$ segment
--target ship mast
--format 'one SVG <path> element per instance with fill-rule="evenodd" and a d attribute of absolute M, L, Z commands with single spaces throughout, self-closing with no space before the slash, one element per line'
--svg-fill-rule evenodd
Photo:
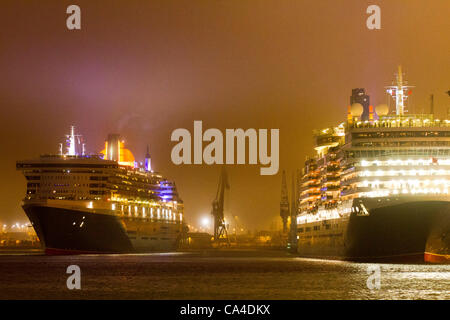
<path fill-rule="evenodd" d="M 80 145 L 82 149 L 81 152 L 82 155 L 85 155 L 85 144 L 81 142 L 81 137 L 83 136 L 75 134 L 75 126 L 71 126 L 70 129 L 70 134 L 66 135 L 66 140 L 67 144 L 66 148 L 67 150 L 65 154 L 63 153 L 63 149 L 62 144 L 60 144 L 59 149 L 60 154 L 62 155 L 75 156 L 79 155 L 79 147 L 77 149 L 77 144 Z"/>
<path fill-rule="evenodd" d="M 75 138 L 75 127 L 73 126 L 71 126 L 71 131 L 69 137 L 68 135 L 69 142 L 68 151 L 68 155 L 76 155 Z"/>
<path fill-rule="evenodd" d="M 396 114 L 399 115 L 403 115 L 404 113 L 404 108 L 403 89 L 403 80 L 401 66 L 398 66 L 397 82 L 396 99 Z"/>
<path fill-rule="evenodd" d="M 396 116 L 403 116 L 405 112 L 405 103 L 408 97 L 409 92 L 408 90 L 413 86 L 407 86 L 407 82 L 403 79 L 403 75 L 401 65 L 398 65 L 398 72 L 396 78 L 396 85 L 386 87 L 388 93 L 392 96 L 396 103 Z"/>

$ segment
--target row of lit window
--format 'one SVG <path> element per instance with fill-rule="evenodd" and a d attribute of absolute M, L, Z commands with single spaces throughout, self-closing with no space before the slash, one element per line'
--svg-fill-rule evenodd
<path fill-rule="evenodd" d="M 387 171 L 383 170 L 369 171 L 367 170 L 358 172 L 358 176 L 363 177 L 375 177 L 396 176 L 430 176 L 437 175 L 441 176 L 450 175 L 450 170 L 446 170 L 442 169 L 436 170 L 433 169 L 429 170 L 425 170 L 422 169 L 418 170 L 389 170 Z"/>
<path fill-rule="evenodd" d="M 129 216 L 141 217 L 146 218 L 153 218 L 169 220 L 177 220 L 177 213 L 172 211 L 171 209 L 161 208 L 130 206 L 120 205 L 113 203 L 111 206 L 111 210 L 116 211 L 118 210 L 123 213 L 127 212 Z M 182 214 L 178 212 L 178 219 L 182 222 Z"/>
<path fill-rule="evenodd" d="M 425 156 L 429 157 L 442 156 L 450 156 L 450 148 L 445 149 L 441 149 L 433 148 L 427 149 L 405 148 L 402 149 L 388 149 L 376 150 L 378 149 L 372 150 L 356 150 L 346 151 L 347 157 L 350 158 L 368 158 L 376 157 L 401 156 Z"/>
<path fill-rule="evenodd" d="M 429 119 L 394 119 L 390 120 L 389 118 L 385 120 L 365 121 L 358 121 L 351 125 L 355 128 L 371 128 L 378 127 L 376 128 L 388 127 L 386 128 L 395 127 L 450 127 L 450 120 L 444 120 L 442 121 L 438 119 L 431 120 Z"/>
<path fill-rule="evenodd" d="M 427 187 L 431 185 L 435 186 L 439 186 L 447 188 L 450 181 L 445 179 L 427 180 L 409 179 L 411 180 L 397 180 L 381 181 L 377 180 L 369 181 L 366 180 L 358 183 L 358 187 L 366 187 L 379 188 L 383 187 L 390 188 L 394 188 L 396 189 L 406 187 L 410 188 L 414 188 Z"/>
<path fill-rule="evenodd" d="M 450 159 L 437 159 L 431 158 L 429 159 L 409 159 L 405 160 L 401 159 L 375 160 L 362 160 L 358 163 L 355 164 L 355 167 L 359 165 L 364 167 L 371 166 L 408 166 L 421 165 L 423 166 L 440 164 L 438 165 L 450 165 Z"/>
<path fill-rule="evenodd" d="M 359 193 L 359 197 L 371 197 L 369 198 L 378 197 L 386 197 L 392 195 L 448 195 L 448 188 L 415 188 L 411 189 L 403 188 L 405 189 L 383 190 L 377 190 L 366 192 Z"/>
<path fill-rule="evenodd" d="M 450 141 L 392 141 L 388 142 L 364 142 L 352 143 L 353 148 L 354 147 L 433 147 L 446 146 L 450 146 Z"/>

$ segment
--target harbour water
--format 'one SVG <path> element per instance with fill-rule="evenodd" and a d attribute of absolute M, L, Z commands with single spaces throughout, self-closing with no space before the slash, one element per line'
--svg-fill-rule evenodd
<path fill-rule="evenodd" d="M 450 265 L 410 264 L 375 264 L 297 258 L 281 251 L 231 251 L 200 251 L 196 252 L 129 255 L 45 256 L 39 253 L 19 252 L 1 252 L 0 257 L 0 299 L 260 299 L 450 299 Z M 69 265 L 78 265 L 81 270 L 81 290 L 68 290 L 66 284 L 67 277 L 66 270 Z M 367 283 L 369 276 L 368 269 L 379 268 L 380 274 L 380 289 L 369 289 Z"/>

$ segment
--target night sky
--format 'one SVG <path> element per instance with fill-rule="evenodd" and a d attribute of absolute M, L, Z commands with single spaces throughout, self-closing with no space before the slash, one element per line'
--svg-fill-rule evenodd
<path fill-rule="evenodd" d="M 352 88 L 365 87 L 374 105 L 387 102 L 384 87 L 391 84 L 398 64 L 402 65 L 410 84 L 415 86 L 410 100 L 409 111 L 429 111 L 429 95 L 434 92 L 436 117 L 445 117 L 450 99 L 445 93 L 450 87 L 450 0 L 403 0 L 239 1 L 116 1 L 72 0 L 36 1 L 2 0 L 0 6 L 0 174 L 0 221 L 7 223 L 27 220 L 19 205 L 26 191 L 26 180 L 15 169 L 15 161 L 35 157 L 42 153 L 56 152 L 71 124 L 86 138 L 88 152 L 100 152 L 108 133 L 121 133 L 137 158 L 142 158 L 149 144 L 155 169 L 175 180 L 184 203 L 187 222 L 198 225 L 201 217 L 209 215 L 216 190 L 220 168 L 216 166 L 175 166 L 170 159 L 171 148 L 170 133 L 177 128 L 186 128 L 193 132 L 193 120 L 203 120 L 203 128 L 280 128 L 280 173 L 273 176 L 259 176 L 259 165 L 228 166 L 231 188 L 226 203 L 228 214 L 237 215 L 246 229 L 269 229 L 274 221 L 280 224 L 279 213 L 281 170 L 291 171 L 301 167 L 306 155 L 312 155 L 312 130 L 344 122 Z M 66 27 L 66 7 L 71 4 L 80 5 L 82 12 L 81 31 L 69 31 Z M 366 9 L 371 3 L 381 6 L 381 30 L 368 30 Z"/>

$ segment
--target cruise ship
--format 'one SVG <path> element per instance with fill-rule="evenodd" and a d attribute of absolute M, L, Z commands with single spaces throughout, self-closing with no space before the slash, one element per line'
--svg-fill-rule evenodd
<path fill-rule="evenodd" d="M 73 126 L 65 142 L 59 145 L 59 154 L 43 155 L 36 159 L 17 162 L 16 168 L 24 173 L 27 183 L 27 189 L 23 204 L 23 208 L 45 249 L 46 254 L 85 254 L 108 253 L 163 252 L 176 250 L 186 231 L 183 219 L 183 203 L 179 196 L 174 182 L 168 180 L 151 168 L 151 159 L 148 148 L 144 163 L 138 163 L 130 150 L 125 148 L 124 142 L 118 134 L 108 134 L 104 149 L 98 154 L 86 154 L 82 136 L 76 134 Z"/>
<path fill-rule="evenodd" d="M 364 89 L 354 89 L 346 121 L 336 126 L 314 132 L 315 156 L 307 159 L 297 179 L 296 201 L 292 204 L 291 224 L 292 236 L 291 245 L 300 256 L 361 261 L 450 262 L 450 120 L 437 119 L 433 114 L 410 114 L 406 112 L 406 102 L 411 92 L 400 67 L 392 86 L 387 87 L 387 93 L 393 97 L 394 106 L 380 105 L 375 108 L 369 103 L 369 96 L 365 94 Z"/>

